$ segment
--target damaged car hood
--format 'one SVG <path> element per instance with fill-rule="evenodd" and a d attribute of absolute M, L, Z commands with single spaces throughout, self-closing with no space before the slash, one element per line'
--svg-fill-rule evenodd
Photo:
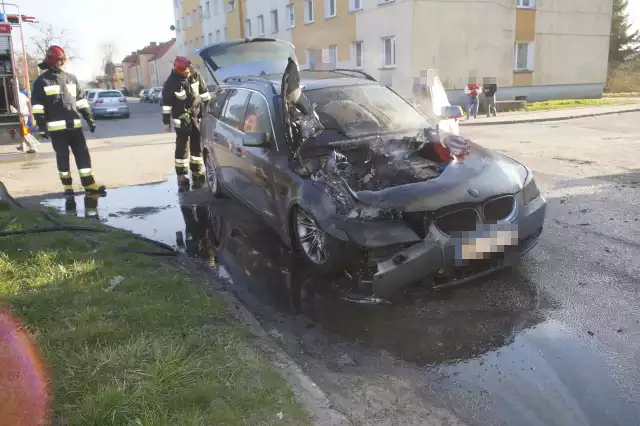
<path fill-rule="evenodd" d="M 461 160 L 450 163 L 437 178 L 375 191 L 362 191 L 356 192 L 357 198 L 363 203 L 383 209 L 400 209 L 407 212 L 422 211 L 434 211 L 453 204 L 464 203 L 476 203 L 482 200 L 493 196 L 505 194 L 513 194 L 521 191 L 528 172 L 524 166 L 512 159 L 501 154 L 494 152 L 471 142 L 469 153 Z"/>

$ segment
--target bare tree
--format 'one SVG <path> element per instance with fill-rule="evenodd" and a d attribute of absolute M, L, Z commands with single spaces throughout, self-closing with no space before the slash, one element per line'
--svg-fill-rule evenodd
<path fill-rule="evenodd" d="M 113 42 L 106 42 L 101 45 L 103 56 L 103 64 L 105 79 L 105 84 L 107 89 L 115 89 L 115 81 L 117 77 L 116 75 L 115 66 L 113 58 L 118 54 L 116 44 Z"/>
<path fill-rule="evenodd" d="M 44 23 L 39 26 L 39 35 L 37 36 L 31 37 L 32 45 L 34 49 L 34 56 L 40 58 L 44 58 L 48 49 L 53 45 L 57 45 L 63 48 L 67 53 L 69 62 L 70 61 L 78 58 L 69 54 L 72 49 L 71 44 L 67 36 L 66 30 L 55 28 L 53 25 Z"/>
<path fill-rule="evenodd" d="M 26 55 L 27 68 L 29 81 L 32 82 L 36 79 L 39 74 L 39 70 L 38 66 L 39 60 L 34 56 L 28 53 Z M 16 72 L 19 78 L 18 79 L 21 89 L 25 88 L 24 87 L 24 60 L 22 55 L 18 55 L 17 58 L 16 68 Z"/>

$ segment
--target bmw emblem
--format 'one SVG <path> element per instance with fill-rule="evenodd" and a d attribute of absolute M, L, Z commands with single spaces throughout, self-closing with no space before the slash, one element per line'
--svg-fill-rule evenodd
<path fill-rule="evenodd" d="M 469 188 L 468 191 L 469 195 L 470 195 L 475 198 L 477 198 L 481 195 L 480 194 L 478 190 L 474 188 Z"/>

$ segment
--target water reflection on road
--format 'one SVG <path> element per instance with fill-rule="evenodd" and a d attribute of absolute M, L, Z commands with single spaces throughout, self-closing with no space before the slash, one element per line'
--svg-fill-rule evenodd
<path fill-rule="evenodd" d="M 501 272 L 482 282 L 420 298 L 408 297 L 394 304 L 364 305 L 346 301 L 335 289 L 335 282 L 312 274 L 250 210 L 230 199 L 214 200 L 204 191 L 177 195 L 173 183 L 117 189 L 100 202 L 100 217 L 106 222 L 182 248 L 191 256 L 205 261 L 272 334 L 327 392 L 338 407 L 370 422 L 367 410 L 381 412 L 404 402 L 436 401 L 470 424 L 567 425 L 636 424 L 640 411 L 612 376 L 604 361 L 551 314 L 563 306 L 541 290 L 520 271 Z M 372 378 L 395 376 L 411 384 L 406 390 L 412 397 L 399 397 L 395 390 L 374 391 Z M 361 408 L 358 400 L 371 393 L 376 394 L 377 406 L 368 401 L 368 408 Z M 62 209 L 65 200 L 46 200 L 44 204 Z M 419 424 L 426 418 L 418 416 L 416 421 L 402 424 Z"/>

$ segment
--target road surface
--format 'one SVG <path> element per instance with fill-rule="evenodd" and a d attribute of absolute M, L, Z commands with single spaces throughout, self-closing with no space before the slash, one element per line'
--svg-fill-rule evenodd
<path fill-rule="evenodd" d="M 210 250 L 213 275 L 221 279 L 256 316 L 263 326 L 327 394 L 337 409 L 349 415 L 354 424 L 385 425 L 466 424 L 489 425 L 636 425 L 640 412 L 640 252 L 640 112 L 548 123 L 466 127 L 462 132 L 483 145 L 517 158 L 534 170 L 539 186 L 549 203 L 548 217 L 541 241 L 517 269 L 500 273 L 454 290 L 426 297 L 408 299 L 391 306 L 356 305 L 324 295 L 320 289 L 329 283 L 309 276 L 252 214 L 232 201 L 213 202 L 205 192 L 178 197 L 172 170 L 171 135 L 163 135 L 156 105 L 132 105 L 131 121 L 100 121 L 100 135 L 107 139 L 92 141 L 97 170 L 110 186 L 161 181 L 155 184 L 114 189 L 99 203 L 102 220 L 172 244 L 191 221 L 194 210 L 177 206 L 201 206 L 199 211 L 216 217 L 216 250 Z M 42 179 L 55 179 L 55 165 L 46 154 L 27 162 L 15 158 L 0 164 L 0 178 L 16 196 L 43 193 L 41 185 L 57 190 Z M 62 207 L 62 200 L 49 196 L 42 201 L 48 206 Z M 134 128 L 148 129 L 138 136 L 117 138 Z"/>

